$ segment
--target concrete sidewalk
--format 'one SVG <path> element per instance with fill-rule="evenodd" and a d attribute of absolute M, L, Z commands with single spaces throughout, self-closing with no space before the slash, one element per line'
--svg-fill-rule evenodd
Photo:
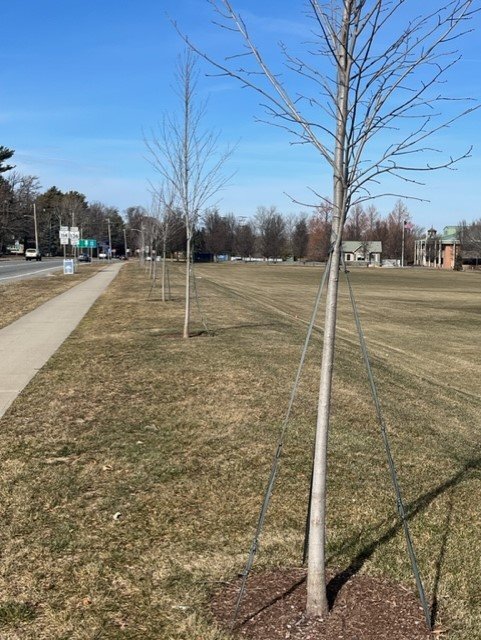
<path fill-rule="evenodd" d="M 113 263 L 94 276 L 47 302 L 8 326 L 0 330 L 0 418 L 28 383 L 56 351 L 75 328 L 96 300 L 112 281 L 122 266 L 122 263 Z"/>

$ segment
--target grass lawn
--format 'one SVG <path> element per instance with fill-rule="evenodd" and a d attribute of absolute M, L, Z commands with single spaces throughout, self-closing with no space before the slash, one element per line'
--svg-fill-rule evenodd
<path fill-rule="evenodd" d="M 182 341 L 182 265 L 172 265 L 172 301 L 162 305 L 158 288 L 149 296 L 150 282 L 136 263 L 129 263 L 50 362 L 43 368 L 0 422 L 0 636 L 3 640 L 130 639 L 161 640 L 225 640 L 228 636 L 211 623 L 207 606 L 210 593 L 241 571 L 246 559 L 320 275 L 317 268 L 275 265 L 200 265 L 195 268 L 201 308 L 214 335 L 205 334 L 195 305 L 192 340 Z M 481 278 L 480 274 L 414 270 L 354 269 L 351 274 L 371 355 L 427 594 L 439 611 L 438 622 L 449 628 L 449 640 L 481 639 L 480 559 L 481 555 L 481 424 Z M 386 576 L 414 589 L 379 433 L 362 364 L 346 290 L 342 284 L 332 424 L 330 439 L 328 553 L 330 566 L 342 569 L 354 563 L 361 572 Z M 281 469 L 255 569 L 299 565 L 301 559 L 316 407 L 321 331 L 315 330 L 284 451 Z"/>
<path fill-rule="evenodd" d="M 11 283 L 5 284 L 0 284 L 0 329 L 11 323 L 39 306 L 43 303 L 98 272 L 105 265 L 91 264 L 82 264 L 76 274 L 65 276 L 61 270 L 42 276 L 37 276 L 25 279 L 18 279 Z"/>

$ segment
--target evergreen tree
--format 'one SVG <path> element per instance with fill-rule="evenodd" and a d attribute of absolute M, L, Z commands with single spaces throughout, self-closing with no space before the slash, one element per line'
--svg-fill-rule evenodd
<path fill-rule="evenodd" d="M 7 148 L 8 147 L 0 146 L 0 173 L 8 171 L 14 168 L 14 165 L 5 165 L 4 162 L 12 157 L 14 153 L 14 151 Z"/>

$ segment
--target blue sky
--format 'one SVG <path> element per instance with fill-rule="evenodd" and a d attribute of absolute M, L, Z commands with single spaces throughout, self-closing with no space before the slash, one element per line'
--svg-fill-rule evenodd
<path fill-rule="evenodd" d="M 86 194 L 88 201 L 100 201 L 123 209 L 134 204 L 149 206 L 149 180 L 157 180 L 147 160 L 142 133 L 159 124 L 164 113 L 176 111 L 177 100 L 172 90 L 176 60 L 184 47 L 166 16 L 171 16 L 194 41 L 217 57 L 222 55 L 232 44 L 231 35 L 212 26 L 212 8 L 205 0 L 24 0 L 1 3 L 2 43 L 0 54 L 0 144 L 14 149 L 18 171 L 38 176 L 44 189 L 54 185 L 64 190 L 76 189 Z M 228 79 L 205 75 L 210 70 L 204 66 L 199 81 L 200 97 L 209 99 L 205 125 L 220 130 L 222 143 L 238 145 L 226 171 L 235 175 L 220 196 L 219 208 L 243 217 L 252 215 L 258 205 L 276 205 L 284 213 L 294 213 L 304 209 L 289 199 L 285 191 L 300 201 L 313 202 L 308 187 L 329 195 L 331 182 L 328 169 L 317 154 L 306 147 L 292 146 L 285 132 L 255 121 L 263 115 L 256 96 Z M 431 202 L 406 202 L 417 224 L 438 227 L 481 216 L 481 195 L 477 186 L 481 168 L 481 111 L 477 111 L 437 138 L 434 145 L 456 155 L 474 144 L 472 157 L 458 165 L 457 171 L 443 171 L 427 175 L 427 187 L 410 189 L 398 183 L 396 193 L 411 193 Z M 263 43 L 267 57 L 275 63 L 278 40 L 284 40 L 297 52 L 307 30 L 302 3 L 289 0 L 233 0 L 233 4 L 240 9 L 257 41 Z M 460 43 L 463 60 L 448 78 L 447 94 L 481 98 L 480 62 L 481 16 L 477 16 L 472 24 L 478 30 Z M 380 199 L 376 204 L 384 214 L 393 206 L 393 199 Z"/>

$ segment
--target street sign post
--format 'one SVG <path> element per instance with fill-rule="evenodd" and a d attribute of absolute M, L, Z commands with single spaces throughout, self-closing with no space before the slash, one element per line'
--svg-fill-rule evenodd
<path fill-rule="evenodd" d="M 70 242 L 72 246 L 77 246 L 79 242 L 80 236 L 79 230 L 78 227 L 70 227 Z"/>
<path fill-rule="evenodd" d="M 69 227 L 67 226 L 61 226 L 59 230 L 59 234 L 60 242 L 61 245 L 67 245 L 69 241 Z"/>

